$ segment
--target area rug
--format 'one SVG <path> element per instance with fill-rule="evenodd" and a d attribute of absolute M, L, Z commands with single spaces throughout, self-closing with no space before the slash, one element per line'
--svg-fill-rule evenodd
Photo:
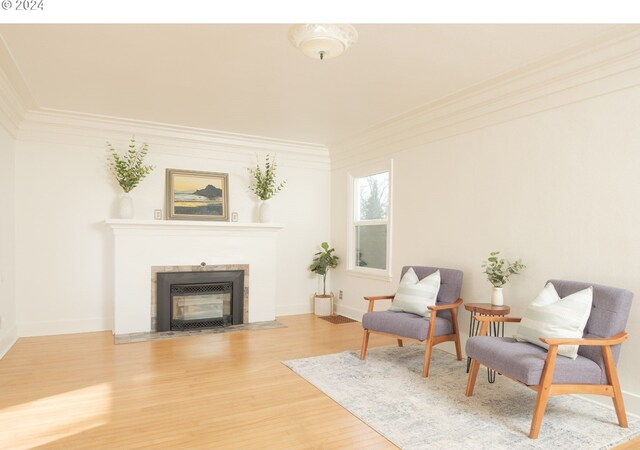
<path fill-rule="evenodd" d="M 474 397 L 464 396 L 467 381 L 466 361 L 457 361 L 452 355 L 434 348 L 429 379 L 421 378 L 424 346 L 415 344 L 405 347 L 372 348 L 368 352 L 366 361 L 361 361 L 355 351 L 287 361 L 283 363 L 397 446 L 403 449 L 601 449 L 610 448 L 640 433 L 640 421 L 629 416 L 629 429 L 618 427 L 614 410 L 577 397 L 568 395 L 550 398 L 543 421 L 539 439 L 528 439 L 536 392 L 498 375 L 495 383 L 489 384 L 483 366 L 478 376 Z"/>
<path fill-rule="evenodd" d="M 338 315 L 335 315 L 331 316 L 319 316 L 319 318 L 333 324 L 340 324 L 356 322 L 356 321 L 350 318 L 343 316 Z"/>

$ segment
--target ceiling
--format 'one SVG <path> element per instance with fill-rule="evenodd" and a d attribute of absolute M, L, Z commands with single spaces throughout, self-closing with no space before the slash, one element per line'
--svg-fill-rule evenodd
<path fill-rule="evenodd" d="M 343 55 L 335 59 L 320 61 L 309 59 L 291 45 L 287 40 L 288 25 L 1 25 L 0 34 L 39 107 L 111 116 L 328 145 L 397 115 L 575 45 L 598 39 L 616 25 L 491 25 L 487 24 L 375 25 L 358 24 L 359 40 Z"/>

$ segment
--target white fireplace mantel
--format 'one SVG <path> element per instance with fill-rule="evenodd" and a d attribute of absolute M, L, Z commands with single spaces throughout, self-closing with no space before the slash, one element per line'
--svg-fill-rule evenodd
<path fill-rule="evenodd" d="M 206 264 L 216 265 L 248 264 L 250 272 L 249 303 L 249 322 L 275 320 L 278 233 L 284 226 L 280 224 L 193 221 L 140 220 L 110 219 L 104 223 L 112 229 L 114 238 L 114 335 L 150 331 L 151 266 L 178 266 Z"/>
<path fill-rule="evenodd" d="M 104 222 L 114 230 L 143 230 L 147 231 L 156 230 L 165 230 L 169 231 L 180 230 L 193 230 L 218 231 L 277 231 L 285 226 L 281 224 L 265 223 L 228 222 L 204 221 L 168 220 L 142 220 L 120 219 L 109 219 Z"/>

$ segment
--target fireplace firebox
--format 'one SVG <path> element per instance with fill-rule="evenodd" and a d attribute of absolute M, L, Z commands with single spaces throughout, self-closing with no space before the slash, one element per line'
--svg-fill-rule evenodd
<path fill-rule="evenodd" d="M 168 331 L 172 330 L 181 331 L 187 330 L 218 327 L 243 323 L 244 270 L 234 271 L 167 272 L 157 274 L 157 312 L 156 331 Z"/>

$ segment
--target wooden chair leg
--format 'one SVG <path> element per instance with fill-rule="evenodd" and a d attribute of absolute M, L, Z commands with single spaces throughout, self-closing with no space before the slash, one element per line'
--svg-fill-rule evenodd
<path fill-rule="evenodd" d="M 602 349 L 603 358 L 605 365 L 605 370 L 608 382 L 613 387 L 614 395 L 612 398 L 620 427 L 628 428 L 628 424 L 625 409 L 623 398 L 615 365 L 610 346 L 603 346 Z"/>
<path fill-rule="evenodd" d="M 534 409 L 534 413 L 531 425 L 529 436 L 531 439 L 535 439 L 538 437 L 542 421 L 545 411 L 549 396 L 549 389 L 542 388 L 538 393 Z"/>
<path fill-rule="evenodd" d="M 364 331 L 362 344 L 361 348 L 361 352 L 360 359 L 363 360 L 365 359 L 368 345 L 369 337 L 370 333 L 369 330 L 365 329 Z"/>
<path fill-rule="evenodd" d="M 432 339 L 428 339 L 426 343 L 425 344 L 425 356 L 422 375 L 424 377 L 428 377 L 431 357 L 433 345 L 432 343 Z"/>
<path fill-rule="evenodd" d="M 456 308 L 451 310 L 452 322 L 455 335 L 455 344 L 457 359 L 458 361 L 462 360 L 462 356 L 460 340 L 459 330 L 457 318 L 457 312 Z"/>
<path fill-rule="evenodd" d="M 397 342 L 399 347 L 403 347 L 403 343 L 402 339 L 397 339 Z"/>
<path fill-rule="evenodd" d="M 529 436 L 532 439 L 536 439 L 538 436 L 548 400 L 555 367 L 555 363 L 558 350 L 558 345 L 551 345 L 549 348 L 543 371 L 541 376 L 538 393 L 536 400 Z"/>
<path fill-rule="evenodd" d="M 432 311 L 430 315 L 429 323 L 429 327 L 427 335 L 425 342 L 425 358 L 423 368 L 422 377 L 428 377 L 433 345 L 433 340 L 435 332 L 435 326 L 437 311 Z"/>
<path fill-rule="evenodd" d="M 471 362 L 468 380 L 466 392 L 466 396 L 472 396 L 474 389 L 479 368 L 480 364 L 477 360 L 473 359 L 472 358 Z"/>

